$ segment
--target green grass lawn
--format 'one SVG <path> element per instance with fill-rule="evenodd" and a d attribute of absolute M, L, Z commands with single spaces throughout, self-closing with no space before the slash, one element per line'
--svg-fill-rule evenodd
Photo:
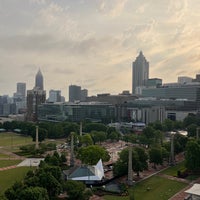
<path fill-rule="evenodd" d="M 4 171 L 0 171 L 0 195 L 2 195 L 5 191 L 8 188 L 12 186 L 15 181 L 19 181 L 23 179 L 28 171 L 30 170 L 30 167 L 16 167 L 18 168 L 11 169 Z"/>
<path fill-rule="evenodd" d="M 16 165 L 20 163 L 22 161 L 20 160 L 0 160 L 0 168 L 10 166 Z"/>
<path fill-rule="evenodd" d="M 183 162 L 179 163 L 178 164 L 167 169 L 161 172 L 161 173 L 166 174 L 172 176 L 177 176 L 177 171 L 184 171 L 186 169 L 184 160 Z"/>
<path fill-rule="evenodd" d="M 26 137 L 15 133 L 5 132 L 7 133 L 0 133 L 0 146 L 3 147 L 9 146 L 12 147 L 20 145 L 25 145 L 29 143 L 32 143 L 32 138 L 29 136 Z"/>
<path fill-rule="evenodd" d="M 1 153 L 0 154 L 0 158 L 9 158 L 9 155 Z"/>
<path fill-rule="evenodd" d="M 166 200 L 173 196 L 175 194 L 182 189 L 188 185 L 185 183 L 183 183 L 157 176 L 154 176 L 141 182 L 136 184 L 133 188 L 134 196 L 135 196 L 135 200 Z M 127 200 L 130 198 L 128 197 L 122 197 L 110 196 L 108 195 L 103 197 L 106 200 L 116 200 L 114 199 L 121 200 Z M 146 189 L 149 188 L 149 190 Z"/>

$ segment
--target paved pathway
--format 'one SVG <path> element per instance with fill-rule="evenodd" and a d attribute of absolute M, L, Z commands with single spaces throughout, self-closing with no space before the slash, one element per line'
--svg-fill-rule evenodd
<path fill-rule="evenodd" d="M 18 166 L 14 165 L 12 166 L 4 167 L 0 168 L 0 171 L 3 171 L 15 168 Z"/>
<path fill-rule="evenodd" d="M 196 180 L 191 182 L 190 184 L 179 192 L 169 199 L 170 200 L 184 200 L 184 198 L 188 196 L 188 194 L 184 192 L 186 191 L 186 190 L 192 187 L 194 183 L 200 183 L 200 178 Z"/>

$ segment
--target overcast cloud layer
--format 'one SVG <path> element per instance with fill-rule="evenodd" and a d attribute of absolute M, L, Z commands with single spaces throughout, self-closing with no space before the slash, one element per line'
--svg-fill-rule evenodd
<path fill-rule="evenodd" d="M 68 85 L 73 84 L 79 85 L 89 90 L 89 95 L 94 95 L 105 92 L 114 94 L 118 94 L 123 90 L 131 90 L 131 65 L 141 49 L 146 58 L 150 63 L 150 78 L 162 78 L 164 82 L 176 82 L 178 76 L 190 76 L 194 78 L 197 73 L 200 73 L 200 67 L 199 63 L 200 57 L 200 7 L 199 0 L 81 0 L 0 0 L 0 95 L 7 94 L 12 95 L 16 90 L 16 82 L 27 82 L 27 89 L 33 89 L 34 83 L 35 75 L 40 67 L 44 77 L 44 84 L 48 94 L 49 89 L 57 89 L 62 90 L 62 95 L 68 98 Z"/>

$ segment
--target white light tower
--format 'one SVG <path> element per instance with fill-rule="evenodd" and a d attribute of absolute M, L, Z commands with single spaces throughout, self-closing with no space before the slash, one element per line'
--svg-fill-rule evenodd
<path fill-rule="evenodd" d="M 175 165 L 175 161 L 174 150 L 174 134 L 175 136 L 176 132 L 170 132 L 170 136 L 171 146 L 170 162 L 171 167 L 172 166 Z"/>
<path fill-rule="evenodd" d="M 36 139 L 35 148 L 38 149 L 39 148 L 38 139 L 38 126 L 36 126 Z"/>

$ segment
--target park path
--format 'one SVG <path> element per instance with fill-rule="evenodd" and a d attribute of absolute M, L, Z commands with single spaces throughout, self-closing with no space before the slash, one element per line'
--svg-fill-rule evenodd
<path fill-rule="evenodd" d="M 186 190 L 192 187 L 194 183 L 199 183 L 200 185 L 200 178 L 197 179 L 197 180 L 190 182 L 190 184 L 177 193 L 168 200 L 184 200 L 184 198 L 188 196 L 188 194 L 184 192 L 186 191 Z"/>
<path fill-rule="evenodd" d="M 13 166 L 9 166 L 0 168 L 0 171 L 3 171 L 16 168 L 18 166 L 14 165 Z"/>

